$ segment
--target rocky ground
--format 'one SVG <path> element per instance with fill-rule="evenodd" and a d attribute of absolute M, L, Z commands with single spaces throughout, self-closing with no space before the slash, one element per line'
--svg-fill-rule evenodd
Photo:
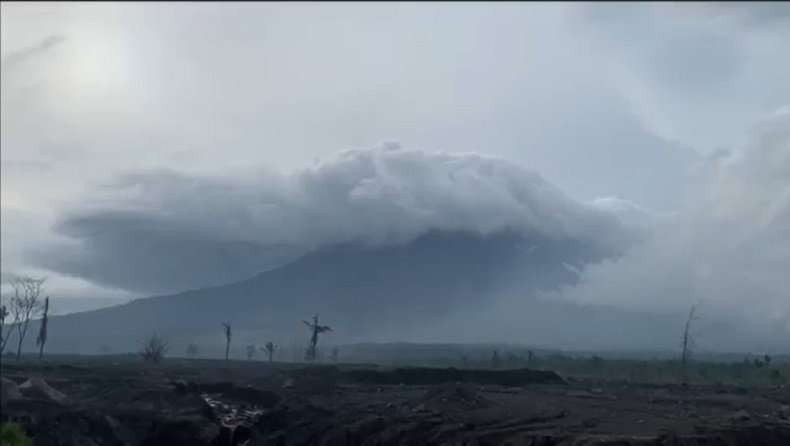
<path fill-rule="evenodd" d="M 650 385 L 607 381 L 576 380 L 549 372 L 527 370 L 377 369 L 373 366 L 305 366 L 277 363 L 170 359 L 156 366 L 129 359 L 100 358 L 19 362 L 2 360 L 2 419 L 22 424 L 38 446 L 53 445 L 435 445 L 790 445 L 790 387 L 745 388 L 721 386 Z"/>

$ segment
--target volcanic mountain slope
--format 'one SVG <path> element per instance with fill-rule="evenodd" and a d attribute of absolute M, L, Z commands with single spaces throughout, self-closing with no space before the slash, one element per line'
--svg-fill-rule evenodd
<path fill-rule="evenodd" d="M 578 268 L 612 254 L 583 241 L 531 238 L 505 232 L 490 236 L 432 231 L 404 245 L 372 246 L 355 243 L 336 245 L 312 252 L 291 263 L 237 283 L 186 291 L 178 294 L 141 299 L 120 306 L 50 318 L 52 335 L 48 350 L 93 353 L 103 344 L 111 347 L 114 351 L 134 349 L 146 334 L 157 332 L 172 339 L 185 339 L 216 331 L 221 321 L 231 320 L 235 330 L 262 330 L 280 338 L 300 332 L 299 321 L 317 313 L 333 324 L 339 339 L 361 339 L 408 321 L 413 324 L 430 324 L 453 308 L 486 305 L 491 295 L 515 289 L 526 296 L 533 290 L 553 288 L 576 281 Z"/>

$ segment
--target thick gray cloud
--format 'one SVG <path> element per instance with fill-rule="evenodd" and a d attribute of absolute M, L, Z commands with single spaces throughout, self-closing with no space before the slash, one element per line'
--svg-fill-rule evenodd
<path fill-rule="evenodd" d="M 634 245 L 624 256 L 594 265 L 584 271 L 580 284 L 557 293 L 553 296 L 585 303 L 609 304 L 628 309 L 657 312 L 678 310 L 702 302 L 701 310 L 709 319 L 729 322 L 746 341 L 759 334 L 779 346 L 790 334 L 790 292 L 787 287 L 787 271 L 790 264 L 790 111 L 780 111 L 757 128 L 751 145 L 744 151 L 728 158 L 712 157 L 707 169 L 700 171 L 704 178 L 679 213 L 657 226 L 649 239 L 643 243 Z M 733 348 L 714 338 L 705 340 L 706 345 L 720 349 Z"/>
<path fill-rule="evenodd" d="M 284 175 L 261 173 L 215 178 L 164 172 L 129 175 L 89 196 L 83 209 L 75 209 L 56 226 L 57 233 L 78 243 L 57 244 L 33 256 L 39 266 L 104 284 L 144 292 L 174 291 L 244 279 L 305 252 L 328 245 L 358 241 L 373 245 L 405 243 L 432 230 L 476 232 L 485 235 L 508 231 L 560 240 L 581 240 L 611 251 L 619 251 L 633 238 L 611 214 L 573 201 L 532 171 L 506 160 L 472 154 L 435 153 L 404 149 L 390 142 L 376 149 L 348 151 L 315 166 Z"/>

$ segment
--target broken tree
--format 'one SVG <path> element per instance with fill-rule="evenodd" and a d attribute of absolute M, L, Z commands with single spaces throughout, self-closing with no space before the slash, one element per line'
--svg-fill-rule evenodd
<path fill-rule="evenodd" d="M 318 338 L 319 334 L 328 331 L 332 331 L 331 327 L 327 326 L 323 326 L 319 324 L 319 319 L 318 315 L 315 315 L 312 322 L 304 321 L 302 322 L 310 328 L 311 332 L 310 344 L 306 352 L 305 359 L 309 361 L 314 361 L 317 356 L 317 348 Z"/>

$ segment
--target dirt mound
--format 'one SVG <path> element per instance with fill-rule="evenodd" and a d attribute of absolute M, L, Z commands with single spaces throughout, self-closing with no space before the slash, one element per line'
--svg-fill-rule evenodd
<path fill-rule="evenodd" d="M 433 385 L 458 382 L 508 386 L 523 386 L 533 384 L 565 384 L 564 380 L 553 371 L 547 371 L 527 369 L 493 370 L 457 369 L 453 368 L 438 368 L 415 367 L 411 368 L 398 368 L 391 370 L 350 370 L 342 372 L 342 378 L 352 382 L 397 385 L 401 383 L 407 385 Z"/>
<path fill-rule="evenodd" d="M 460 384 L 443 384 L 430 389 L 425 394 L 421 400 L 422 404 L 443 406 L 448 405 L 453 405 L 460 406 L 467 409 L 472 409 L 490 407 L 493 403 L 480 395 L 473 386 Z"/>
<path fill-rule="evenodd" d="M 27 398 L 36 399 L 42 399 L 61 404 L 65 404 L 68 400 L 65 394 L 62 393 L 48 385 L 47 382 L 40 378 L 30 378 L 18 387 L 19 392 Z"/>
<path fill-rule="evenodd" d="M 9 379 L 1 378 L 0 387 L 0 402 L 4 403 L 8 401 L 16 400 L 22 398 L 23 396 L 19 390 L 15 382 Z"/>

